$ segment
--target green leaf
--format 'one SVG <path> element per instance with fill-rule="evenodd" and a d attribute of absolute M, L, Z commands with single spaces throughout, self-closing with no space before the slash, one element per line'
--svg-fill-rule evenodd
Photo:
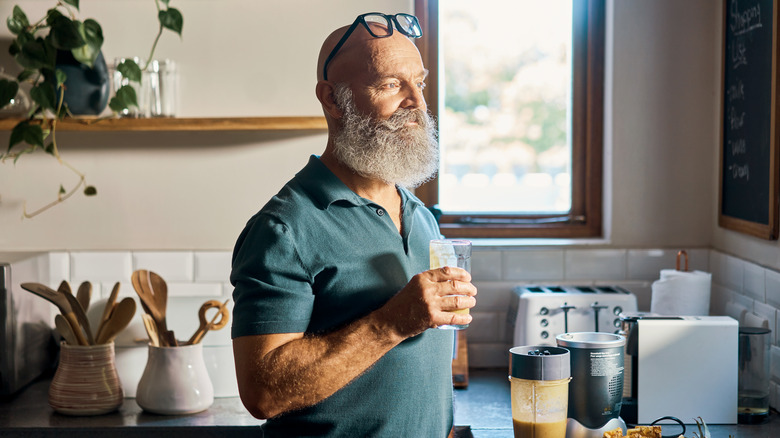
<path fill-rule="evenodd" d="M 65 189 L 62 184 L 61 184 L 59 188 L 59 192 L 57 192 L 61 195 L 63 195 L 67 193 Z"/>
<path fill-rule="evenodd" d="M 21 51 L 15 56 L 16 61 L 25 69 L 38 70 L 45 68 L 54 68 L 55 62 L 55 51 L 42 38 L 38 38 L 27 42 L 21 47 Z"/>
<path fill-rule="evenodd" d="M 133 106 L 137 107 L 138 106 L 136 93 L 134 88 L 128 84 L 119 89 L 109 103 L 109 107 L 116 112 L 120 112 Z"/>
<path fill-rule="evenodd" d="M 160 0 L 160 2 L 164 4 L 166 8 L 168 7 L 169 3 L 170 0 Z"/>
<path fill-rule="evenodd" d="M 69 4 L 73 6 L 77 9 L 79 9 L 79 0 L 63 0 L 63 2 Z"/>
<path fill-rule="evenodd" d="M 43 142 L 44 140 L 43 131 L 40 125 L 33 125 L 28 121 L 24 121 L 17 124 L 13 129 L 11 133 L 8 150 L 10 151 L 13 146 L 20 143 L 25 143 L 43 148 L 44 146 Z"/>
<path fill-rule="evenodd" d="M 7 18 L 7 27 L 15 36 L 23 32 L 25 28 L 29 26 L 29 21 L 26 15 L 17 4 L 13 9 L 12 15 Z"/>
<path fill-rule="evenodd" d="M 100 52 L 104 40 L 101 27 L 94 19 L 88 19 L 83 23 L 77 22 L 79 32 L 86 44 L 71 50 L 74 57 L 80 62 L 87 65 L 92 68 L 96 59 Z"/>
<path fill-rule="evenodd" d="M 95 187 L 93 186 L 86 186 L 84 190 L 84 195 L 87 196 L 93 196 L 97 195 L 97 191 Z"/>
<path fill-rule="evenodd" d="M 82 46 L 86 44 L 86 42 L 79 31 L 80 22 L 71 20 L 66 17 L 61 15 L 52 20 L 50 37 L 53 47 L 63 50 L 71 50 Z"/>
<path fill-rule="evenodd" d="M 36 71 L 27 69 L 26 69 L 19 73 L 17 77 L 17 81 L 19 82 L 23 82 L 36 74 Z"/>
<path fill-rule="evenodd" d="M 19 83 L 13 80 L 0 79 L 0 109 L 8 104 L 15 98 L 19 88 Z"/>
<path fill-rule="evenodd" d="M 124 77 L 131 81 L 136 82 L 140 84 L 142 76 L 142 73 L 140 68 L 134 60 L 127 59 L 120 63 L 117 67 L 117 71 L 119 71 L 122 75 Z"/>
<path fill-rule="evenodd" d="M 53 142 L 49 142 L 44 149 L 45 152 L 49 154 L 54 155 L 54 144 Z"/>
<path fill-rule="evenodd" d="M 55 71 L 56 83 L 56 87 L 54 88 L 58 88 L 65 84 L 65 83 L 67 79 L 67 74 L 62 71 L 63 70 L 58 69 Z"/>
<path fill-rule="evenodd" d="M 51 9 L 47 10 L 46 22 L 48 26 L 52 26 L 55 20 L 59 17 L 65 16 L 59 11 L 56 7 Z"/>
<path fill-rule="evenodd" d="M 181 36 L 182 32 L 183 24 L 183 17 L 181 13 L 178 9 L 174 8 L 169 8 L 166 10 L 162 10 L 158 12 L 158 18 L 161 25 L 166 28 L 175 32 Z"/>
<path fill-rule="evenodd" d="M 30 92 L 31 98 L 44 109 L 55 111 L 56 94 L 54 86 L 49 81 L 44 81 L 34 86 Z"/>
<path fill-rule="evenodd" d="M 89 44 L 100 48 L 103 42 L 104 42 L 104 38 L 100 24 L 95 20 L 90 18 L 83 22 L 83 27 L 80 27 L 80 31 L 82 31 L 82 35 L 87 42 Z"/>

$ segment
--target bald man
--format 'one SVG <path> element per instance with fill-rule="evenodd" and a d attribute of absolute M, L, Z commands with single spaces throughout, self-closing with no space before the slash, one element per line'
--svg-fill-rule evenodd
<path fill-rule="evenodd" d="M 265 436 L 370 437 L 446 437 L 452 426 L 452 392 L 451 369 L 453 331 L 434 329 L 441 325 L 470 323 L 471 316 L 452 311 L 474 307 L 476 290 L 467 271 L 456 268 L 429 270 L 429 240 L 441 237 L 437 223 L 425 206 L 408 190 L 430 178 L 438 166 L 438 144 L 422 93 L 427 72 L 413 42 L 399 28 L 399 17 L 408 23 L 415 17 L 401 14 L 381 17 L 358 17 L 353 26 L 340 28 L 326 38 L 319 55 L 316 92 L 328 123 L 328 141 L 322 156 L 311 156 L 307 165 L 247 223 L 234 248 L 232 278 L 235 305 L 232 332 L 237 375 L 242 402 L 253 416 L 269 420 L 263 425 Z"/>

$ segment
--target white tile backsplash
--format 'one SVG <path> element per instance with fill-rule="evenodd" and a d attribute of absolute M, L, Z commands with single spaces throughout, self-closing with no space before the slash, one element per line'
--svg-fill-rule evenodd
<path fill-rule="evenodd" d="M 626 280 L 626 250 L 600 249 L 594 250 L 565 250 L 565 257 L 564 278 L 568 280 Z"/>
<path fill-rule="evenodd" d="M 134 252 L 132 256 L 133 262 L 133 270 L 143 269 L 155 272 L 168 282 L 189 282 L 193 281 L 194 275 L 194 253 L 186 251 L 178 252 L 173 250 L 168 252 Z"/>
<path fill-rule="evenodd" d="M 765 275 L 766 302 L 776 308 L 780 308 L 780 273 L 772 270 L 766 270 Z"/>
<path fill-rule="evenodd" d="M 498 251 L 479 249 L 473 249 L 471 271 L 473 281 L 501 281 L 503 276 L 502 265 L 502 253 Z"/>
<path fill-rule="evenodd" d="M 765 286 L 766 270 L 760 266 L 752 263 L 744 262 L 743 265 L 743 292 L 747 295 L 761 302 L 765 302 L 766 300 Z"/>
<path fill-rule="evenodd" d="M 564 252 L 561 250 L 513 250 L 509 251 L 503 251 L 502 263 L 504 276 L 504 280 L 517 281 L 536 282 L 553 281 L 563 279 L 563 268 Z"/>
<path fill-rule="evenodd" d="M 194 265 L 195 269 L 194 278 L 195 282 L 229 282 L 229 278 L 231 270 L 231 264 L 232 256 L 230 252 L 194 252 Z"/>
<path fill-rule="evenodd" d="M 69 254 L 65 252 L 51 252 L 46 257 L 48 266 L 45 279 L 42 279 L 41 282 L 52 284 L 58 284 L 65 279 L 70 279 L 70 261 Z"/>
<path fill-rule="evenodd" d="M 221 283 L 190 283 L 168 282 L 168 297 L 221 297 L 223 290 Z"/>
<path fill-rule="evenodd" d="M 98 282 L 101 281 L 120 281 L 123 279 L 129 279 L 132 272 L 132 258 L 130 252 L 74 252 L 70 254 L 70 281 L 72 285 L 84 281 Z"/>
<path fill-rule="evenodd" d="M 653 281 L 659 279 L 661 270 L 668 269 L 677 269 L 678 265 L 678 256 L 679 250 L 665 249 L 643 249 L 639 250 L 627 250 L 627 278 L 634 280 L 646 280 Z M 700 271 L 709 272 L 709 250 L 705 249 L 693 249 L 689 250 L 685 250 L 688 255 L 688 269 L 691 271 L 699 270 Z M 685 270 L 685 255 L 680 253 L 679 260 L 679 269 Z"/>
<path fill-rule="evenodd" d="M 723 277 L 723 281 L 725 285 L 730 287 L 738 292 L 742 292 L 743 288 L 744 268 L 745 262 L 742 260 L 732 256 L 726 255 L 725 258 Z"/>

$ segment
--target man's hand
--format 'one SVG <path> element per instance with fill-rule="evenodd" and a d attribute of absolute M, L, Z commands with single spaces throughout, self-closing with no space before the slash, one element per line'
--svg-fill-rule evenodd
<path fill-rule="evenodd" d="M 465 310 L 475 306 L 477 290 L 471 282 L 471 275 L 465 270 L 454 267 L 444 267 L 423 272 L 413 277 L 407 285 L 381 308 L 377 312 L 377 316 L 400 336 L 406 338 L 420 333 L 429 328 L 433 328 L 442 325 L 454 325 L 469 324 L 472 318 L 469 314 L 452 312 L 456 310 Z"/>

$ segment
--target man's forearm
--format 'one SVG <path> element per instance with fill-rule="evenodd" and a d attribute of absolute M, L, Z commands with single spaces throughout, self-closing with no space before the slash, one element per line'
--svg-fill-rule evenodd
<path fill-rule="evenodd" d="M 252 374 L 252 386 L 241 396 L 248 408 L 256 417 L 269 418 L 290 411 L 313 405 L 331 395 L 360 375 L 391 349 L 405 338 L 395 333 L 381 309 L 332 332 L 321 335 L 308 335 L 289 341 L 261 355 L 256 355 L 256 361 L 248 372 Z"/>

